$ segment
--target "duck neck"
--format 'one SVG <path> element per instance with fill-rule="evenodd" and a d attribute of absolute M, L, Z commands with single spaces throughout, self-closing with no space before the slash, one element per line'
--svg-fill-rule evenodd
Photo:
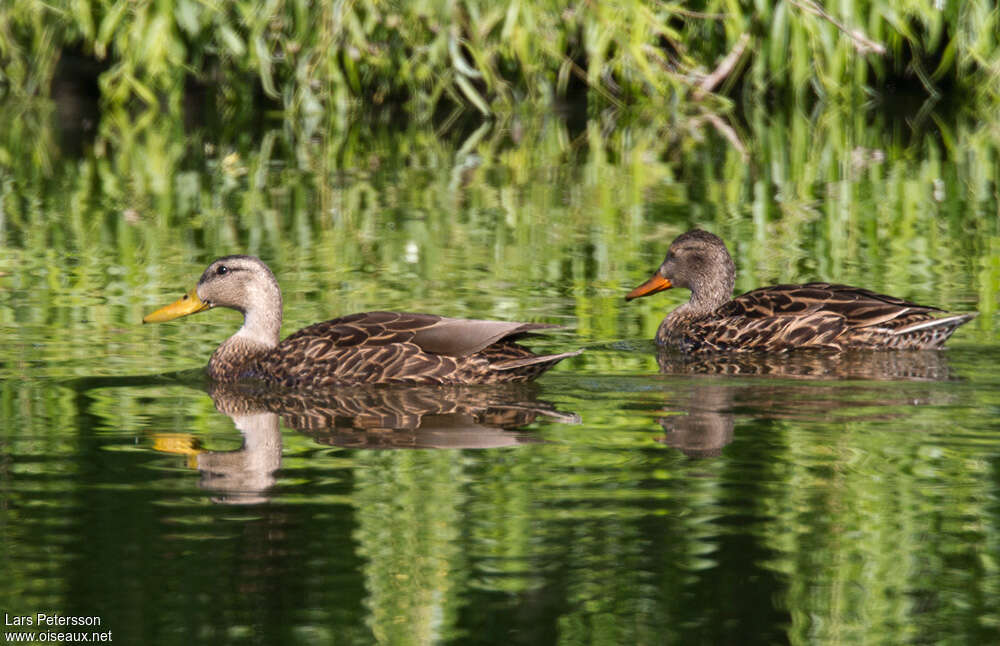
<path fill-rule="evenodd" d="M 732 281 L 727 285 L 720 285 L 718 290 L 700 291 L 693 291 L 690 300 L 672 310 L 664 319 L 658 329 L 656 336 L 656 340 L 659 345 L 670 347 L 684 351 L 692 349 L 687 337 L 688 327 L 693 323 L 710 315 L 731 299 L 732 287 Z"/>
<path fill-rule="evenodd" d="M 282 320 L 282 308 L 280 292 L 277 292 L 277 307 L 261 308 L 249 308 L 244 312 L 244 324 L 239 330 L 217 348 L 210 360 L 207 371 L 210 377 L 217 381 L 235 381 L 243 377 L 254 375 L 248 373 L 248 364 L 261 355 L 276 347 L 279 342 L 279 337 Z"/>
<path fill-rule="evenodd" d="M 244 324 L 229 340 L 239 338 L 247 342 L 261 347 L 266 350 L 272 349 L 278 345 L 280 330 L 282 323 L 282 305 L 280 291 L 277 295 L 277 307 L 247 309 L 244 313 Z"/>
<path fill-rule="evenodd" d="M 684 306 L 688 316 L 701 316 L 710 314 L 726 303 L 731 300 L 735 281 L 734 276 L 726 276 L 723 280 L 711 283 L 707 286 L 703 286 L 693 290 L 689 302 Z"/>

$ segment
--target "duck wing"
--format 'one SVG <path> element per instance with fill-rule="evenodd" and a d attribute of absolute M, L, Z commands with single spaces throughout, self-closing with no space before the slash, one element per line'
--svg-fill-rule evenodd
<path fill-rule="evenodd" d="M 516 340 L 535 330 L 555 328 L 559 326 L 548 324 L 451 318 L 429 314 L 375 311 L 355 314 L 311 325 L 289 336 L 282 344 L 307 345 L 316 346 L 315 354 L 322 354 L 322 350 L 328 343 L 332 347 L 376 347 L 399 343 L 414 343 L 421 351 L 445 356 L 464 357 L 477 352 L 503 339 Z"/>
<path fill-rule="evenodd" d="M 728 316 L 716 316 L 692 322 L 682 344 L 685 350 L 726 350 L 782 351 L 798 347 L 807 347 L 836 350 L 842 349 L 839 340 L 847 330 L 845 319 L 840 315 L 819 311 L 794 316 L 790 315 L 750 316 L 739 314 Z"/>
<path fill-rule="evenodd" d="M 459 319 L 427 314 L 396 312 L 365 312 L 311 325 L 291 335 L 258 362 L 261 374 L 291 386 L 306 384 L 322 386 L 345 383 L 453 383 L 517 381 L 536 376 L 559 360 L 578 352 L 540 357 L 513 342 L 534 331 L 556 327 L 550 324 Z"/>
<path fill-rule="evenodd" d="M 784 318 L 801 318 L 820 313 L 827 313 L 841 317 L 848 328 L 861 328 L 875 326 L 893 329 L 933 318 L 932 313 L 941 309 L 934 307 L 921 305 L 898 298 L 851 286 L 818 282 L 799 285 L 780 285 L 762 288 L 748 292 L 724 305 L 718 311 L 719 316 L 740 316 L 752 319 L 775 317 Z"/>
<path fill-rule="evenodd" d="M 716 310 L 710 318 L 692 325 L 709 345 L 717 349 L 735 349 L 783 350 L 798 347 L 814 347 L 840 350 L 849 347 L 920 347 L 932 328 L 950 328 L 949 335 L 963 320 L 951 325 L 950 319 L 936 319 L 933 313 L 942 310 L 856 287 L 826 283 L 809 283 L 800 285 L 778 285 L 753 290 L 734 299 Z M 935 347 L 942 334 L 936 334 L 933 339 Z"/>

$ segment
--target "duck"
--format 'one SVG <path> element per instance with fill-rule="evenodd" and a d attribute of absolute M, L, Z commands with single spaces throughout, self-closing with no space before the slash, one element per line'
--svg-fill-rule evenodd
<path fill-rule="evenodd" d="M 948 313 L 936 307 L 918 304 L 858 287 L 822 282 L 777 285 L 758 288 L 733 298 L 736 272 L 735 264 L 723 240 L 710 232 L 697 229 L 681 234 L 672 242 L 662 264 L 647 281 L 630 291 L 624 298 L 629 301 L 675 287 L 691 290 L 690 300 L 670 312 L 658 328 L 655 339 L 659 346 L 682 352 L 717 351 L 731 352 L 740 351 L 780 352 L 802 348 L 810 348 L 840 352 L 853 349 L 875 349 L 920 350 L 941 348 L 958 327 L 974 318 L 978 313 Z"/>
<path fill-rule="evenodd" d="M 539 356 L 516 342 L 529 335 L 560 326 L 550 324 L 452 318 L 430 314 L 384 311 L 357 313 L 310 325 L 279 341 L 283 312 L 281 288 L 271 269 L 256 256 L 230 255 L 216 259 L 206 268 L 195 286 L 178 300 L 143 317 L 143 323 L 165 322 L 218 307 L 233 309 L 243 313 L 243 325 L 214 351 L 205 370 L 212 382 L 229 383 L 251 380 L 288 388 L 320 388 L 343 385 L 384 384 L 464 384 L 525 382 L 534 379 L 561 360 L 580 354 L 581 350 Z"/>

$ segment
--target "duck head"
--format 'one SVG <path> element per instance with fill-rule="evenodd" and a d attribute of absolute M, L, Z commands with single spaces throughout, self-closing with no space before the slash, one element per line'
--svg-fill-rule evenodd
<path fill-rule="evenodd" d="M 155 323 L 168 321 L 216 307 L 223 307 L 236 310 L 244 314 L 244 325 L 241 331 L 246 335 L 257 337 L 266 345 L 276 345 L 282 317 L 282 299 L 279 285 L 270 269 L 259 258 L 243 255 L 231 255 L 214 260 L 203 273 L 196 286 L 175 302 L 159 309 L 143 318 L 143 323 Z"/>
<path fill-rule="evenodd" d="M 627 294 L 625 298 L 629 301 L 674 287 L 686 288 L 692 291 L 691 303 L 720 305 L 731 298 L 735 282 L 735 265 L 723 241 L 717 236 L 705 231 L 696 229 L 680 235 L 671 243 L 664 261 L 650 279 Z"/>

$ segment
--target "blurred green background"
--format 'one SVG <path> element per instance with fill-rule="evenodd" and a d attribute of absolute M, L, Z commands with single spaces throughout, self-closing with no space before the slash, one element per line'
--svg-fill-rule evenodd
<path fill-rule="evenodd" d="M 0 554 L 0 610 L 102 616 L 121 643 L 986 643 L 1000 627 L 1000 315 L 1000 26 L 997 7 L 985 2 L 766 3 L 334 2 L 14 2 L 0 6 Z M 215 408 L 196 375 L 157 376 L 203 366 L 213 348 L 239 325 L 239 314 L 219 310 L 165 325 L 141 326 L 141 316 L 188 290 L 209 261 L 229 252 L 258 254 L 274 269 L 285 295 L 285 333 L 336 315 L 378 308 L 558 323 L 568 328 L 534 341 L 536 349 L 586 349 L 542 378 L 534 395 L 582 421 L 574 426 L 540 418 L 524 425 L 515 446 L 477 451 L 378 451 L 349 448 L 281 422 L 279 469 L 252 505 L 234 506 L 175 447 L 237 453 L 252 436 Z M 666 311 L 688 297 L 676 290 L 626 305 L 622 296 L 656 269 L 672 237 L 697 225 L 724 237 L 738 265 L 737 290 L 778 282 L 828 280 L 856 284 L 955 311 L 979 311 L 925 371 L 891 371 L 875 380 L 661 376 L 650 339 Z"/>

